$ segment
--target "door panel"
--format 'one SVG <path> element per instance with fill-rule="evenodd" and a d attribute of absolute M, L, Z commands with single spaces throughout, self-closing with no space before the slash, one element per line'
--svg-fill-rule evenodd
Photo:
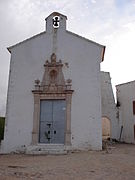
<path fill-rule="evenodd" d="M 42 143 L 57 143 L 64 144 L 65 134 L 65 119 L 66 105 L 66 101 L 64 100 L 42 100 L 40 106 L 41 111 L 40 112 L 40 123 L 39 138 L 39 142 Z"/>
<path fill-rule="evenodd" d="M 65 134 L 64 135 L 65 131 L 65 127 L 64 129 L 65 124 L 63 123 L 57 122 L 53 122 L 53 134 L 52 141 L 53 143 L 64 144 Z"/>
<path fill-rule="evenodd" d="M 58 122 L 64 122 L 65 118 L 65 113 L 66 105 L 65 100 L 57 100 L 53 102 L 53 121 Z"/>
<path fill-rule="evenodd" d="M 56 100 L 58 101 L 54 101 L 53 106 L 53 135 L 52 139 L 53 143 L 62 143 L 63 145 L 65 137 L 65 135 L 64 137 L 65 129 L 65 111 L 66 105 L 65 100 Z"/>
<path fill-rule="evenodd" d="M 48 121 L 49 122 L 40 122 L 40 133 L 39 142 L 42 143 L 51 143 L 52 139 L 52 131 L 53 127 L 52 122 Z"/>
<path fill-rule="evenodd" d="M 42 100 L 40 103 L 40 126 L 39 141 L 41 143 L 49 143 L 51 142 L 52 132 L 53 125 L 51 124 L 53 123 L 52 120 L 52 101 L 45 100 L 47 101 Z"/>
<path fill-rule="evenodd" d="M 40 103 L 40 121 L 52 121 L 52 114 L 53 116 L 52 112 L 52 108 L 53 104 L 52 101 L 46 100 L 42 100 Z"/>

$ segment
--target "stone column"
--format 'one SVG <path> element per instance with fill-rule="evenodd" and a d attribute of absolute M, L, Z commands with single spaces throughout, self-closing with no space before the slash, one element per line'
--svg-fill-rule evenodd
<path fill-rule="evenodd" d="M 66 95 L 66 125 L 65 140 L 65 145 L 71 145 L 71 101 L 72 95 L 73 94 L 69 93 L 67 94 Z"/>
<path fill-rule="evenodd" d="M 41 95 L 38 94 L 34 94 L 34 107 L 33 120 L 33 124 L 32 139 L 32 144 L 35 145 L 38 143 L 39 128 L 39 124 L 40 112 L 40 97 L 39 96 Z"/>

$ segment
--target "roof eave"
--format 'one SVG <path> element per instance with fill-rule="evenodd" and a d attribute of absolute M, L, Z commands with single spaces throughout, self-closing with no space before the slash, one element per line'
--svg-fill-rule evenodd
<path fill-rule="evenodd" d="M 82 36 L 70 31 L 66 30 L 67 33 L 68 31 L 68 33 L 80 38 L 85 40 L 98 46 L 103 48 L 106 47 L 96 42 Z"/>
<path fill-rule="evenodd" d="M 42 34 L 45 34 L 47 32 L 45 31 L 44 31 L 40 33 L 31 37 L 24 40 L 20 42 L 19 42 L 16 44 L 12 46 L 7 47 L 7 49 L 11 54 L 11 49 L 23 43 L 35 38 L 36 37 Z"/>
<path fill-rule="evenodd" d="M 101 62 L 103 62 L 104 61 L 105 49 L 107 47 L 96 42 L 86 38 L 77 34 L 67 30 L 65 31 L 75 36 L 85 40 L 98 46 L 102 48 L 101 58 Z"/>
<path fill-rule="evenodd" d="M 101 57 L 102 63 L 104 61 L 105 51 L 106 46 L 103 46 L 103 48 Z"/>
<path fill-rule="evenodd" d="M 7 49 L 11 54 L 11 50 L 10 47 L 7 47 Z"/>

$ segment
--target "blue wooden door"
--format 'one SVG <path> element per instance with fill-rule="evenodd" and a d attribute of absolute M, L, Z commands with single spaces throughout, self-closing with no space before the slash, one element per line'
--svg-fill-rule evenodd
<path fill-rule="evenodd" d="M 64 144 L 65 134 L 65 120 L 66 104 L 65 100 L 42 100 L 40 104 L 40 121 L 39 138 L 39 142 L 42 143 L 51 143 Z"/>

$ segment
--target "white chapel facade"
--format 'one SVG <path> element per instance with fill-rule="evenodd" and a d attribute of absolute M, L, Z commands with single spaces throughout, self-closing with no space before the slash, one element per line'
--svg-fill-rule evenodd
<path fill-rule="evenodd" d="M 24 149 L 27 150 L 31 148 L 43 146 L 46 148 L 46 145 L 61 145 L 61 147 L 72 149 L 85 149 L 102 150 L 102 124 L 101 93 L 100 64 L 103 60 L 105 48 L 104 46 L 84 38 L 66 30 L 66 24 L 67 16 L 55 12 L 46 17 L 46 31 L 8 48 L 11 55 L 9 81 L 7 102 L 6 117 L 5 133 L 1 151 L 7 153 Z"/>

